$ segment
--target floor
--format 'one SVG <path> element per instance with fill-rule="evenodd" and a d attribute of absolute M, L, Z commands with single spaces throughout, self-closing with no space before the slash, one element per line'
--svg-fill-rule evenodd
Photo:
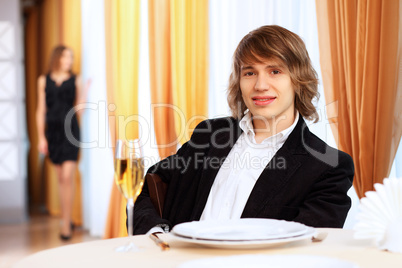
<path fill-rule="evenodd" d="M 74 232 L 73 238 L 67 242 L 62 241 L 59 237 L 59 218 L 46 215 L 46 214 L 32 215 L 29 221 L 23 224 L 9 225 L 0 225 L 0 268 L 10 267 L 16 262 L 24 257 L 39 251 L 65 245 L 100 239 L 99 237 L 91 237 L 88 232 L 78 227 Z"/>

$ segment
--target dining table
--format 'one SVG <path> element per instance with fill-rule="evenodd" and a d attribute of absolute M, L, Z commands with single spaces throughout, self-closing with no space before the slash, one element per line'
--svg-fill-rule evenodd
<path fill-rule="evenodd" d="M 402 254 L 379 250 L 372 239 L 364 239 L 358 240 L 353 237 L 353 230 L 347 229 L 325 228 L 316 228 L 317 233 L 327 233 L 326 238 L 319 242 L 313 242 L 311 238 L 279 245 L 272 245 L 261 248 L 244 248 L 210 247 L 178 240 L 172 233 L 160 234 L 159 238 L 169 244 L 170 250 L 163 250 L 147 235 L 140 235 L 109 239 L 102 239 L 94 241 L 68 245 L 39 252 L 26 257 L 22 259 L 14 265 L 15 268 L 48 267 L 66 267 L 70 268 L 91 267 L 101 268 L 106 267 L 178 267 L 190 261 L 209 258 L 245 255 L 259 255 L 280 256 L 285 259 L 291 255 L 320 256 L 350 262 L 361 268 L 402 267 Z M 129 252 L 117 252 L 115 249 L 131 241 L 135 246 L 135 251 Z"/>

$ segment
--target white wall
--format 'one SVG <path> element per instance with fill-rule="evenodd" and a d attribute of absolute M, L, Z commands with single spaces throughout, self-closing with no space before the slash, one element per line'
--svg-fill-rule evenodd
<path fill-rule="evenodd" d="M 20 9 L 20 5 L 18 0 L 0 0 L 0 111 L 0 223 L 12 223 L 21 222 L 26 219 L 26 211 L 27 206 L 26 202 L 27 150 L 28 145 L 25 126 L 25 105 L 24 86 L 22 38 L 22 19 Z"/>

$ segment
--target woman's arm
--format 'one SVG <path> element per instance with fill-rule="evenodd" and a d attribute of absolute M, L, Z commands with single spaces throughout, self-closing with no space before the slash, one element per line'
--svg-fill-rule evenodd
<path fill-rule="evenodd" d="M 84 86 L 82 79 L 80 75 L 79 74 L 76 78 L 75 82 L 76 90 L 76 112 L 80 117 L 84 108 L 85 107 L 81 107 L 81 104 L 84 104 L 87 100 L 88 91 L 92 81 L 89 78 L 87 81 Z"/>
<path fill-rule="evenodd" d="M 39 152 L 43 154 L 47 154 L 48 152 L 48 146 L 47 141 L 45 135 L 45 124 L 46 110 L 45 91 L 46 83 L 46 79 L 44 75 L 42 75 L 38 78 L 37 85 L 38 94 L 37 96 L 37 100 L 36 119 L 38 135 L 38 148 Z"/>

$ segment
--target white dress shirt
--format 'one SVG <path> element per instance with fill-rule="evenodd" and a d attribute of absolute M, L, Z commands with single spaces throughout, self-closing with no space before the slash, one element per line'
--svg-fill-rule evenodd
<path fill-rule="evenodd" d="M 295 120 L 290 127 L 264 140 L 259 145 L 255 140 L 255 134 L 251 117 L 251 113 L 248 111 L 238 124 L 243 132 L 238 139 L 219 170 L 211 189 L 206 205 L 202 214 L 200 220 L 217 219 L 239 219 L 241 216 L 248 199 L 257 180 L 267 165 L 276 153 L 282 146 L 298 122 L 299 114 L 297 113 Z"/>

